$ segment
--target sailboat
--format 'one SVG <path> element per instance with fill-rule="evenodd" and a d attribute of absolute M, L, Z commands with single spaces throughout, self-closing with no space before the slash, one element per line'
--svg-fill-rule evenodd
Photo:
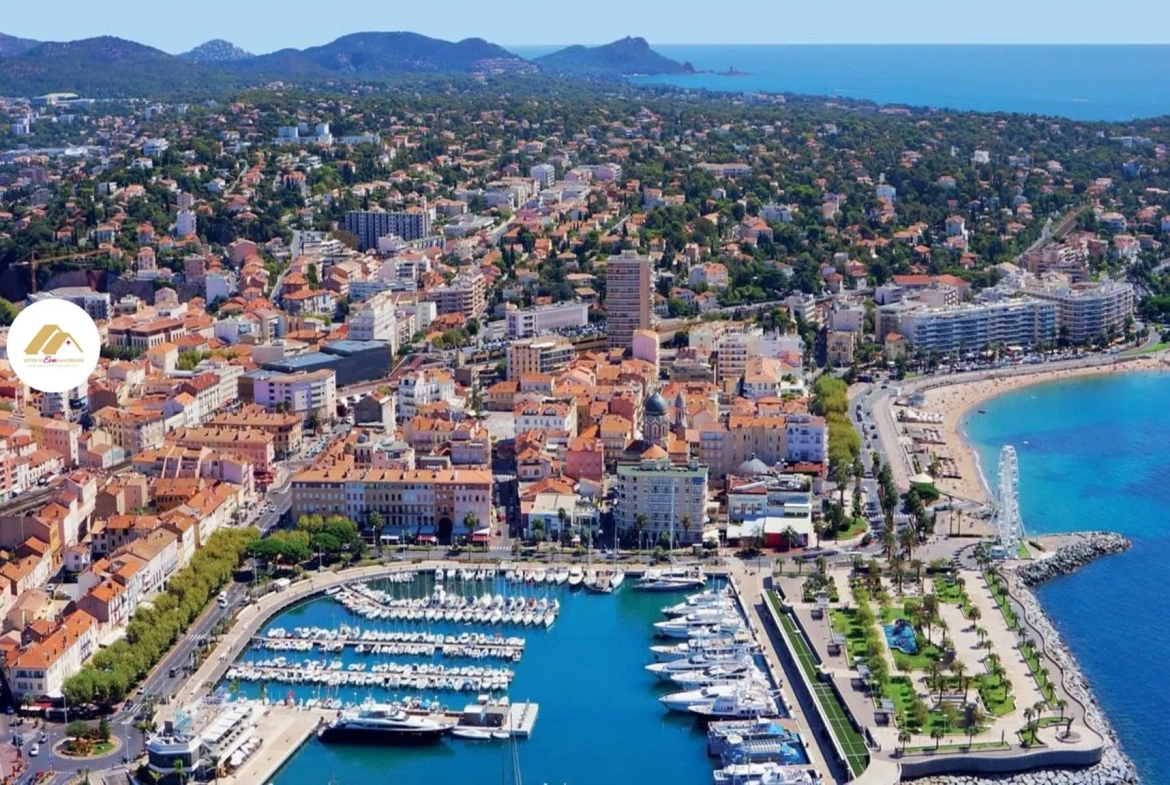
<path fill-rule="evenodd" d="M 587 578 L 585 584 L 586 590 L 592 593 L 603 594 L 609 594 L 613 592 L 612 577 L 608 570 L 604 570 L 593 576 L 591 580 Z"/>

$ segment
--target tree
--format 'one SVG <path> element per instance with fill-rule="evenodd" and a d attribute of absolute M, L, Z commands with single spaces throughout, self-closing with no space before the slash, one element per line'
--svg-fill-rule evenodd
<path fill-rule="evenodd" d="M 978 706 L 974 706 L 970 711 L 967 720 L 966 728 L 968 735 L 968 745 L 973 744 L 973 737 L 981 728 L 987 720 L 987 714 Z"/>
<path fill-rule="evenodd" d="M 480 521 L 477 515 L 473 511 L 468 511 L 465 515 L 462 522 L 466 532 L 466 536 L 470 539 L 473 534 L 479 527 Z"/>
<path fill-rule="evenodd" d="M 940 726 L 936 726 L 931 730 L 930 735 L 936 742 L 935 750 L 938 750 L 942 739 L 945 737 L 946 733 L 944 728 Z"/>
<path fill-rule="evenodd" d="M 379 558 L 383 555 L 383 546 L 381 537 L 383 529 L 385 528 L 385 521 L 381 513 L 376 510 L 370 513 L 368 517 L 369 524 L 373 533 Z"/>
<path fill-rule="evenodd" d="M 481 417 L 483 409 L 483 391 L 477 381 L 472 387 L 469 395 L 468 402 L 472 411 L 476 417 Z"/>
<path fill-rule="evenodd" d="M 929 710 L 925 703 L 919 698 L 915 697 L 910 710 L 912 722 L 920 731 L 925 729 L 929 719 Z"/>
<path fill-rule="evenodd" d="M 901 752 L 903 755 L 908 744 L 912 740 L 912 735 L 908 729 L 903 728 L 899 730 L 898 737 L 898 741 L 901 746 Z"/>

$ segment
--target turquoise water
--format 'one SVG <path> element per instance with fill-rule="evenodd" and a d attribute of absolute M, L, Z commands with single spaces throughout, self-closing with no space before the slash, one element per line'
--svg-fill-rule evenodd
<path fill-rule="evenodd" d="M 1170 46 L 1077 45 L 655 45 L 654 50 L 679 62 L 690 62 L 697 70 L 726 71 L 731 67 L 749 75 L 732 77 L 709 74 L 639 78 L 633 81 L 733 92 L 786 92 L 809 95 L 838 96 L 892 103 L 982 111 L 1036 113 L 1086 120 L 1123 120 L 1167 114 L 1167 85 L 1170 81 Z M 518 55 L 532 58 L 559 47 L 514 47 Z"/>
<path fill-rule="evenodd" d="M 889 647 L 912 655 L 918 651 L 916 637 L 912 626 L 900 620 L 894 624 L 882 625 Z"/>
<path fill-rule="evenodd" d="M 994 478 L 1001 446 L 1013 443 L 1019 455 L 1021 509 L 1027 531 L 1034 534 L 1102 528 L 1123 533 L 1133 541 L 1133 548 L 1124 554 L 1103 559 L 1078 572 L 1047 584 L 1038 591 L 1044 607 L 1072 650 L 1131 758 L 1146 783 L 1170 783 L 1170 751 L 1164 743 L 1170 736 L 1170 680 L 1154 664 L 1170 647 L 1170 625 L 1165 623 L 1160 601 L 1170 570 L 1170 528 L 1166 524 L 1170 501 L 1170 420 L 1165 411 L 1170 398 L 1170 374 L 1131 374 L 1046 384 L 1009 393 L 983 404 L 986 415 L 970 414 L 965 423 L 969 438 L 977 446 L 987 475 Z"/>
<path fill-rule="evenodd" d="M 663 619 L 660 608 L 679 601 L 682 595 L 636 593 L 627 586 L 609 596 L 555 590 L 563 606 L 556 624 L 548 631 L 524 631 L 528 643 L 521 662 L 507 665 L 517 673 L 509 694 L 513 701 L 531 700 L 541 707 L 532 738 L 518 743 L 522 776 L 528 782 L 554 785 L 638 782 L 668 782 L 672 785 L 709 785 L 714 761 L 706 756 L 706 735 L 690 718 L 665 713 L 656 698 L 665 691 L 643 667 L 651 661 L 652 623 Z M 433 747 L 408 749 L 327 746 L 311 740 L 274 779 L 275 785 L 320 785 L 335 777 L 339 783 L 378 782 L 499 783 L 504 745 L 447 741 Z M 373 626 L 330 600 L 322 599 L 285 613 L 265 627 L 337 626 L 343 623 Z M 444 693 L 439 699 L 453 707 L 475 702 L 475 694 Z M 361 699 L 364 695 L 343 695 L 343 700 Z M 309 655 L 294 653 L 287 657 L 301 659 Z M 511 766 L 507 766 L 507 781 L 511 782 Z M 282 697 L 273 687 L 268 695 Z"/>

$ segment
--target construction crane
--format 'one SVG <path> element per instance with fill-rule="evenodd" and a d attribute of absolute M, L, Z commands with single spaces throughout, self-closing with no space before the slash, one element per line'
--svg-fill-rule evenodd
<path fill-rule="evenodd" d="M 48 257 L 38 257 L 35 252 L 31 253 L 28 259 L 24 261 L 15 263 L 11 266 L 28 266 L 30 273 L 30 294 L 37 294 L 37 288 L 36 269 L 41 264 L 78 259 L 88 259 L 98 256 L 97 252 L 91 252 L 67 254 Z"/>

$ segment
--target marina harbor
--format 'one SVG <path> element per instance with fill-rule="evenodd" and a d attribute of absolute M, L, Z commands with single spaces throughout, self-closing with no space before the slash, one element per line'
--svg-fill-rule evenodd
<path fill-rule="evenodd" d="M 771 783 L 819 783 L 817 744 L 810 745 L 768 650 L 726 569 L 708 575 L 692 567 L 669 567 L 633 572 L 613 588 L 612 572 L 607 572 L 609 591 L 586 591 L 585 583 L 599 584 L 600 570 L 580 569 L 580 580 L 570 584 L 573 569 L 470 571 L 403 568 L 388 580 L 386 570 L 319 576 L 270 594 L 245 609 L 220 648 L 236 656 L 209 659 L 160 715 L 165 718 L 157 745 L 204 737 L 198 728 L 247 706 L 246 755 L 226 758 L 226 782 L 282 782 L 278 773 L 287 757 L 339 745 L 396 746 L 424 751 L 432 745 L 489 745 L 521 738 L 520 756 L 542 735 L 537 723 L 555 703 L 530 701 L 515 690 L 534 646 L 553 642 L 563 618 L 622 596 L 647 608 L 640 667 L 647 676 L 644 707 L 654 704 L 681 741 L 699 732 L 704 739 L 684 743 L 713 763 L 707 782 L 745 783 L 752 778 Z M 555 625 L 531 624 L 511 634 L 490 621 L 496 613 L 557 615 Z M 490 665 L 491 660 L 508 662 L 507 668 Z M 637 641 L 638 629 L 623 631 Z"/>

